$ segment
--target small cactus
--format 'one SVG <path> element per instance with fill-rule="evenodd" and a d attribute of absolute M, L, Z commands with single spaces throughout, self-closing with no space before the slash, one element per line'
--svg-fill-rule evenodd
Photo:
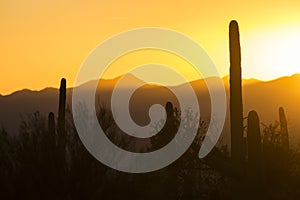
<path fill-rule="evenodd" d="M 262 166 L 263 168 L 262 161 L 262 147 L 261 140 L 260 125 L 258 116 L 256 112 L 257 111 L 250 111 L 248 115 L 247 126 L 247 136 L 248 158 L 247 166 L 248 182 L 248 187 L 253 194 L 251 195 L 258 195 L 261 191 L 262 187 L 263 175 Z"/>
<path fill-rule="evenodd" d="M 48 129 L 49 133 L 50 143 L 54 148 L 55 145 L 55 124 L 54 113 L 52 112 L 50 112 L 48 116 Z"/>
<path fill-rule="evenodd" d="M 289 137 L 288 133 L 287 122 L 285 114 L 283 107 L 280 107 L 279 110 L 280 127 L 280 135 L 283 149 L 287 151 L 288 149 L 289 151 Z"/>
<path fill-rule="evenodd" d="M 165 107 L 167 115 L 167 119 L 172 119 L 174 116 L 174 111 L 173 104 L 171 102 L 167 102 Z"/>

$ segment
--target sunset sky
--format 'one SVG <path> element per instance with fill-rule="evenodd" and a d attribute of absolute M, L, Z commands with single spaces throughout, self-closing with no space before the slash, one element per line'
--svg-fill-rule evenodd
<path fill-rule="evenodd" d="M 26 88 L 37 90 L 47 87 L 58 87 L 60 78 L 66 77 L 70 88 L 74 82 L 76 75 L 83 61 L 96 46 L 109 37 L 123 31 L 140 27 L 160 27 L 172 29 L 185 34 L 197 41 L 207 52 L 215 63 L 222 76 L 227 75 L 229 70 L 228 33 L 228 25 L 231 19 L 235 19 L 239 22 L 241 35 L 243 74 L 244 78 L 255 78 L 263 80 L 267 80 L 300 72 L 300 0 L 243 0 L 236 0 L 184 1 L 156 0 L 148 1 L 138 0 L 134 1 L 124 0 L 91 0 L 87 1 L 77 0 L 0 0 L 0 9 L 0 95 L 8 94 L 14 91 Z M 158 61 L 165 62 L 166 56 L 151 52 L 146 56 L 147 52 L 143 52 L 144 58 L 141 53 L 139 60 L 144 62 L 153 61 L 149 57 Z M 107 79 L 124 72 L 115 70 L 115 75 L 107 73 Z M 136 62 L 134 56 L 129 55 L 133 61 L 125 60 L 127 64 Z M 175 58 L 172 63 L 177 66 L 180 61 L 175 63 Z"/>

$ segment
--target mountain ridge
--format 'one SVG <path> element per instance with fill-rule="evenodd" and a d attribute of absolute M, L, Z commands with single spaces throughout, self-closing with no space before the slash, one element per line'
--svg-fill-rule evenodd
<path fill-rule="evenodd" d="M 243 85 L 247 84 L 251 84 L 259 82 L 265 83 L 268 82 L 278 81 L 276 80 L 292 77 L 296 77 L 300 79 L 300 73 L 296 73 L 288 76 L 277 77 L 277 78 L 269 80 L 262 80 L 254 78 L 243 78 L 242 80 L 243 82 L 242 83 Z M 49 86 L 39 90 L 29 89 L 30 88 L 25 88 L 18 90 L 12 92 L 8 94 L 0 94 L 0 97 L 5 97 L 13 95 L 20 92 L 41 92 L 48 89 L 60 89 L 58 88 Z M 103 78 L 99 80 L 91 80 L 81 84 L 75 87 L 81 87 L 86 85 L 93 84 L 94 86 L 94 82 L 99 81 L 109 82 L 113 81 L 114 82 L 120 79 L 123 76 L 120 76 L 109 79 L 110 78 Z M 187 83 L 193 83 L 199 81 L 212 78 L 219 78 L 217 77 L 206 77 L 208 78 L 203 78 L 195 80 L 190 81 Z M 229 82 L 229 75 L 227 75 L 220 78 L 224 81 L 222 82 L 227 82 L 224 80 L 228 80 Z M 186 83 L 182 83 L 177 85 L 172 85 L 172 87 L 180 86 Z M 143 81 L 132 74 L 129 74 L 134 78 Z M 72 87 L 67 87 L 67 89 L 71 89 L 75 88 L 71 86 Z"/>
<path fill-rule="evenodd" d="M 288 124 L 291 134 L 291 138 L 294 138 L 296 142 L 300 141 L 300 124 L 297 122 L 300 115 L 300 106 L 297 105 L 300 100 L 300 92 L 295 92 L 300 90 L 300 74 L 293 74 L 295 75 L 281 77 L 277 79 L 269 81 L 244 80 L 243 89 L 243 94 L 244 116 L 246 116 L 250 110 L 257 110 L 261 122 L 268 124 L 279 119 L 278 114 L 278 107 L 283 106 L 285 110 L 289 124 Z M 0 96 L 0 123 L 8 132 L 13 134 L 18 132 L 18 127 L 22 120 L 20 116 L 25 116 L 28 114 L 38 111 L 46 117 L 50 111 L 57 114 L 58 106 L 58 88 L 48 87 L 39 91 L 23 90 L 17 91 L 9 95 L 4 96 Z M 168 100 L 176 101 L 176 98 L 166 88 L 159 86 L 145 87 L 135 94 L 132 103 L 132 110 L 140 115 L 134 120 L 140 124 L 145 124 L 148 118 L 147 111 L 150 105 L 156 102 L 163 104 Z M 209 107 L 209 96 L 205 88 L 205 84 L 203 78 L 190 83 L 197 94 L 198 99 L 202 104 L 204 115 L 208 112 Z M 120 77 L 116 79 L 99 80 L 100 86 L 106 85 L 106 89 L 100 88 L 96 88 L 102 90 L 102 99 L 109 106 L 110 96 L 115 83 Z M 229 80 L 227 76 L 222 78 L 226 92 L 228 107 L 229 101 Z M 67 103 L 70 107 L 73 88 L 69 87 L 67 90 Z M 89 89 L 89 84 L 95 84 L 95 81 L 90 82 L 77 86 Z M 228 132 L 229 126 L 228 111 L 224 129 Z M 229 141 L 228 136 L 224 136 L 225 140 Z M 183 84 L 176 86 L 171 87 L 179 87 Z"/>

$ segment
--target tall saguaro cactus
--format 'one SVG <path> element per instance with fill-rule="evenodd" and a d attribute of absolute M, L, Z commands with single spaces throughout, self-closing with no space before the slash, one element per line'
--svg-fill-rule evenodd
<path fill-rule="evenodd" d="M 62 78 L 60 83 L 59 94 L 59 98 L 58 115 L 58 130 L 59 134 L 63 134 L 65 131 L 65 118 L 66 100 L 66 79 Z"/>
<path fill-rule="evenodd" d="M 230 116 L 231 138 L 231 151 L 232 159 L 233 163 L 237 166 L 241 166 L 244 160 L 245 156 L 245 146 L 243 136 L 243 116 L 242 93 L 242 88 L 241 65 L 241 57 L 239 35 L 239 30 L 238 25 L 236 21 L 231 21 L 229 28 L 229 37 L 230 59 Z"/>
<path fill-rule="evenodd" d="M 57 157 L 58 173 L 60 178 L 59 183 L 60 181 L 61 185 L 59 192 L 63 192 L 66 188 L 66 179 L 65 172 L 66 174 L 65 155 L 66 140 L 65 121 L 65 117 L 66 97 L 66 79 L 62 78 L 61 80 L 59 94 L 59 107 L 58 112 L 57 133 Z"/>
<path fill-rule="evenodd" d="M 58 119 L 58 128 L 60 132 L 64 132 L 65 126 L 65 113 L 66 97 L 66 79 L 62 78 L 61 81 L 59 95 L 59 102 Z"/>
<path fill-rule="evenodd" d="M 282 146 L 284 150 L 288 150 L 289 148 L 289 137 L 288 133 L 287 122 L 285 114 L 283 107 L 280 107 L 279 110 L 280 127 L 280 132 L 281 136 Z"/>
<path fill-rule="evenodd" d="M 65 116 L 66 98 L 66 79 L 62 78 L 61 81 L 59 93 L 59 101 L 58 118 L 58 124 L 57 122 L 58 130 L 57 128 L 58 134 L 58 143 L 59 149 L 63 151 L 65 146 L 66 139 L 65 126 Z"/>

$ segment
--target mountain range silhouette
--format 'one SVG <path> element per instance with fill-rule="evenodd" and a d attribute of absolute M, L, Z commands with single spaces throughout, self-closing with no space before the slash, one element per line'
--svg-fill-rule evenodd
<path fill-rule="evenodd" d="M 300 108 L 297 104 L 300 100 L 300 73 L 295 75 L 284 77 L 269 81 L 262 81 L 254 79 L 243 79 L 243 85 L 244 113 L 247 113 L 254 108 L 259 114 L 262 123 L 267 124 L 271 123 L 278 119 L 278 108 L 281 106 L 285 108 L 288 121 L 288 126 L 292 145 L 300 142 L 300 125 L 298 122 L 298 117 L 300 114 Z M 34 91 L 26 89 L 18 91 L 6 96 L 0 96 L 0 123 L 10 134 L 14 135 L 18 132 L 18 128 L 23 119 L 26 119 L 27 115 L 38 111 L 46 117 L 49 112 L 53 111 L 57 112 L 58 102 L 58 89 L 54 88 L 46 88 L 39 91 Z M 149 121 L 148 111 L 150 106 L 156 103 L 164 105 L 168 101 L 172 101 L 175 106 L 179 107 L 178 103 L 174 94 L 166 87 L 150 84 L 145 84 L 135 92 L 130 101 L 130 110 L 133 120 L 140 125 L 146 125 Z M 201 118 L 205 119 L 209 119 L 210 115 L 210 99 L 204 79 L 199 79 L 186 84 L 191 84 L 197 95 L 201 112 Z M 106 107 L 110 107 L 110 100 L 113 89 L 120 77 L 112 79 L 101 79 L 98 83 L 96 98 L 96 102 Z M 227 116 L 222 136 L 220 140 L 224 143 L 229 143 L 230 140 L 229 135 L 229 110 L 227 110 Z M 134 84 L 143 81 L 130 74 L 130 79 L 121 89 L 126 90 Z M 226 90 L 227 98 L 227 106 L 229 103 L 229 82 L 228 77 L 223 77 L 223 82 Z M 77 86 L 89 90 L 93 84 L 97 84 L 97 81 L 91 81 Z M 67 106 L 71 107 L 72 88 L 67 88 Z M 181 88 L 183 85 L 172 86 Z"/>

